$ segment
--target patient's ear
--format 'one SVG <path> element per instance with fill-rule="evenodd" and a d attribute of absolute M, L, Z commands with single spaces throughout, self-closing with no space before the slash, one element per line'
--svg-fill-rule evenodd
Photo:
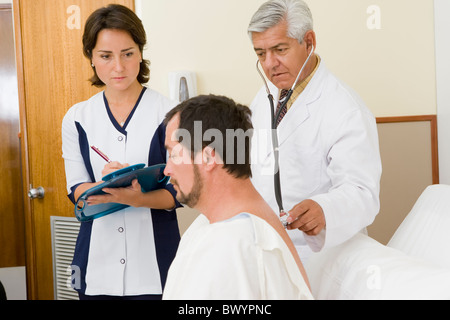
<path fill-rule="evenodd" d="M 206 170 L 213 170 L 217 165 L 221 163 L 221 159 L 215 151 L 215 149 L 210 147 L 211 146 L 208 146 L 203 149 L 202 155 L 203 153 L 203 163 L 206 167 Z"/>

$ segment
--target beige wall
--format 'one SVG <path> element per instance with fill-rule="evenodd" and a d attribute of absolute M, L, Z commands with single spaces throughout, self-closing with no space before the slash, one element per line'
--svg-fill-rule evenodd
<path fill-rule="evenodd" d="M 248 0 L 244 1 L 232 0 L 221 1 L 215 0 L 170 0 L 166 1 L 152 0 L 143 0 L 142 5 L 142 16 L 149 38 L 147 56 L 152 62 L 152 77 L 150 85 L 157 90 L 168 95 L 168 75 L 169 71 L 186 70 L 197 72 L 198 90 L 199 94 L 215 93 L 227 95 L 242 103 L 249 104 L 261 84 L 254 67 L 256 58 L 246 32 L 249 20 L 253 12 L 264 1 L 260 0 Z"/>
<path fill-rule="evenodd" d="M 368 229 L 369 235 L 383 244 L 387 244 L 403 220 L 408 214 L 425 188 L 433 183 L 433 166 L 430 151 L 432 147 L 432 139 L 431 132 L 432 126 L 430 121 L 410 121 L 394 123 L 382 123 L 378 124 L 381 157 L 383 164 L 383 174 L 381 179 L 380 200 L 381 204 L 380 211 L 374 222 Z"/>
<path fill-rule="evenodd" d="M 331 70 L 360 94 L 376 116 L 391 116 L 436 114 L 436 86 L 435 73 L 433 0 L 308 0 L 313 13 L 318 41 L 317 51 Z M 214 93 L 229 95 L 241 103 L 250 104 L 261 83 L 254 66 L 256 59 L 246 33 L 246 29 L 250 18 L 264 0 L 189 0 L 136 0 L 149 37 L 149 45 L 145 55 L 152 61 L 152 79 L 150 85 L 155 89 L 168 95 L 168 72 L 179 70 L 188 70 L 197 72 L 199 93 Z M 380 10 L 380 29 L 369 30 L 367 21 L 372 22 L 373 12 L 367 12 L 370 5 L 377 5 Z"/>
<path fill-rule="evenodd" d="M 317 52 L 332 71 L 360 94 L 376 117 L 437 114 L 434 21 L 434 11 L 433 0 L 308 0 L 313 15 L 318 42 Z M 250 104 L 256 92 L 262 84 L 255 69 L 256 58 L 246 32 L 250 17 L 265 0 L 163 0 L 136 0 L 137 9 L 142 18 L 149 37 L 149 45 L 145 56 L 152 61 L 152 72 L 151 87 L 168 95 L 168 72 L 188 69 L 197 73 L 199 94 L 215 93 L 227 95 L 244 104 Z M 371 228 L 371 234 L 385 243 L 406 214 L 419 192 L 410 195 L 397 197 L 388 204 L 404 208 L 389 218 L 382 214 Z M 390 183 L 398 177 L 388 174 L 391 161 L 385 165 L 383 193 L 396 193 L 399 182 Z M 187 208 L 179 215 L 182 232 L 188 226 L 197 213 Z M 379 10 L 379 16 L 372 10 L 372 4 Z M 423 187 L 421 183 L 411 187 L 419 189 Z M 396 157 L 394 153 L 385 156 Z"/>

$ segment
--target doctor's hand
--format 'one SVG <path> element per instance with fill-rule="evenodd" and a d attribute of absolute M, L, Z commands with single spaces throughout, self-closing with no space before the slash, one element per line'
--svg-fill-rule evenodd
<path fill-rule="evenodd" d="M 287 220 L 288 224 L 287 230 L 291 230 L 298 229 L 310 236 L 314 236 L 317 235 L 325 228 L 326 224 L 324 212 L 319 204 L 313 200 L 307 199 L 298 204 L 292 209 L 289 212 L 289 216 Z"/>

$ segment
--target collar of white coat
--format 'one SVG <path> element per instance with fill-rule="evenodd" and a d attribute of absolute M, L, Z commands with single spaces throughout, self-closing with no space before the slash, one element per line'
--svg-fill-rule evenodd
<path fill-rule="evenodd" d="M 297 98 L 278 126 L 278 136 L 279 146 L 281 146 L 295 131 L 301 124 L 309 118 L 310 114 L 309 109 L 313 103 L 319 99 L 323 91 L 324 82 L 323 80 L 327 74 L 327 69 L 322 59 L 316 72 L 305 89 Z M 277 97 L 278 95 L 279 89 L 269 82 L 269 90 L 274 93 L 273 96 Z"/>

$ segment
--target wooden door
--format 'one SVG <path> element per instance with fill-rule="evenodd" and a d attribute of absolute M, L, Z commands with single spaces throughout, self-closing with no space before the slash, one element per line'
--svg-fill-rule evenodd
<path fill-rule="evenodd" d="M 110 3 L 120 3 L 134 9 L 134 0 L 13 0 L 14 11 L 19 85 L 19 99 L 21 115 L 21 128 L 22 146 L 25 193 L 32 188 L 43 187 L 45 191 L 44 199 L 25 200 L 27 263 L 27 282 L 29 299 L 53 299 L 53 285 L 51 231 L 50 216 L 73 216 L 73 207 L 66 195 L 65 175 L 61 147 L 61 122 L 67 110 L 76 103 L 87 99 L 98 91 L 87 81 L 92 75 L 89 61 L 82 55 L 82 35 L 86 19 L 94 10 Z"/>
<path fill-rule="evenodd" d="M 20 159 L 20 144 L 18 136 L 19 130 L 19 109 L 17 93 L 16 68 L 15 69 L 13 20 L 11 4 L 0 4 L 0 130 L 2 138 L 0 145 L 0 171 L 2 175 L 0 182 L 0 203 L 2 207 L 0 214 L 0 268 L 16 267 L 25 265 L 25 250 L 24 221 Z"/>

